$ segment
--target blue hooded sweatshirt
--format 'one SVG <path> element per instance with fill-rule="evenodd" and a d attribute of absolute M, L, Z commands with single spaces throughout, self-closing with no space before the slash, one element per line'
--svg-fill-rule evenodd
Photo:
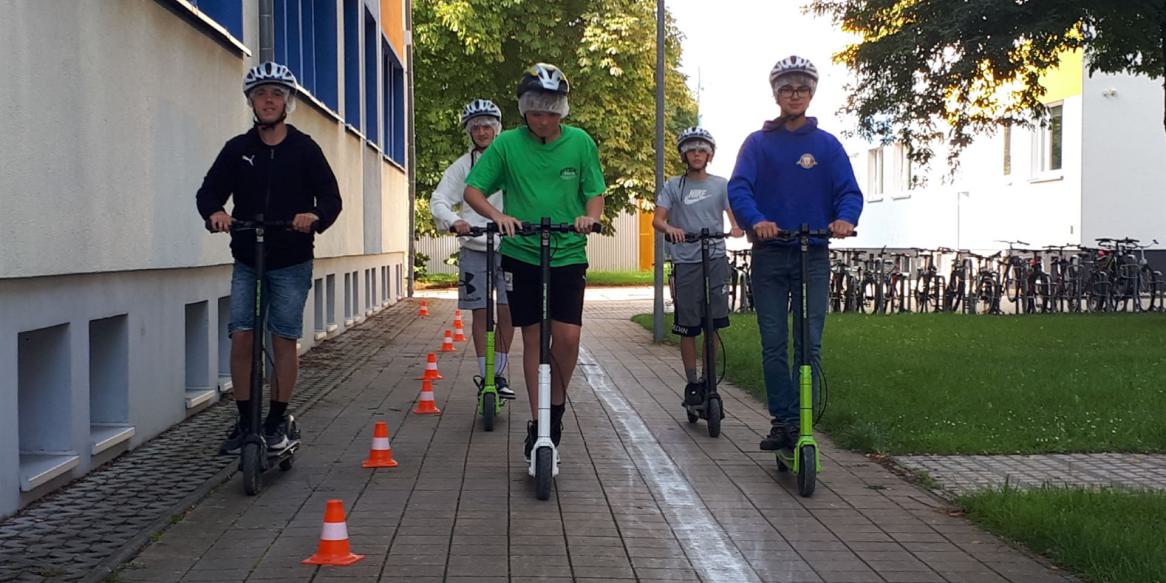
<path fill-rule="evenodd" d="M 783 230 L 797 229 L 804 223 L 811 229 L 825 229 L 834 220 L 843 220 L 857 226 L 863 205 L 863 196 L 857 184 L 849 158 L 840 142 L 831 134 L 818 128 L 816 118 L 808 117 L 805 125 L 793 132 L 786 129 L 781 119 L 766 122 L 761 130 L 750 134 L 742 144 L 728 187 L 730 205 L 739 224 L 750 231 L 755 224 L 766 220 L 774 222 Z M 825 245 L 826 241 L 813 241 L 818 245 Z"/>

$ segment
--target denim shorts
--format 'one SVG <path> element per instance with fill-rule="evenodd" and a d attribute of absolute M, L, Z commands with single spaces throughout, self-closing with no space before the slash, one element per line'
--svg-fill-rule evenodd
<path fill-rule="evenodd" d="M 302 336 L 304 307 L 311 284 L 314 263 L 310 260 L 298 264 L 265 272 L 264 293 L 268 293 L 267 304 L 266 329 L 273 335 L 289 339 L 298 339 Z M 229 334 L 239 331 L 254 331 L 256 274 L 253 268 L 236 261 L 232 274 L 230 310 L 231 318 L 228 327 Z"/>

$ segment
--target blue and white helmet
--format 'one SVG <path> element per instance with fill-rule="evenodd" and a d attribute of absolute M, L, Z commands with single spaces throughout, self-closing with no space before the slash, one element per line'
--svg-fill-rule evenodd
<path fill-rule="evenodd" d="M 711 149 L 711 153 L 715 153 L 716 143 L 712 135 L 706 130 L 700 127 L 690 127 L 683 130 L 679 135 L 677 139 L 676 146 L 678 150 L 682 155 L 687 151 L 697 148 L 700 144 L 691 142 L 705 142 Z M 685 145 L 691 143 L 694 148 L 686 148 Z"/>
<path fill-rule="evenodd" d="M 819 77 L 818 71 L 811 61 L 802 57 L 792 55 L 779 61 L 772 69 L 769 76 L 770 85 L 775 86 L 779 78 L 792 74 L 801 74 L 810 78 L 816 83 Z"/>
<path fill-rule="evenodd" d="M 491 101 L 486 99 L 475 99 L 463 107 L 461 114 L 461 124 L 464 129 L 470 120 L 476 118 L 485 116 L 494 118 L 501 122 L 502 118 L 502 113 L 499 107 Z"/>
<path fill-rule="evenodd" d="M 284 87 L 289 91 L 289 95 L 295 95 L 297 88 L 297 79 L 288 67 L 269 61 L 251 68 L 246 74 L 243 81 L 243 92 L 246 97 L 257 86 L 268 84 L 276 84 Z"/>

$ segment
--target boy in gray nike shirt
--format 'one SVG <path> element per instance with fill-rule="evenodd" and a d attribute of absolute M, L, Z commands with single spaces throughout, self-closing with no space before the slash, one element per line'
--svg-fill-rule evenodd
<path fill-rule="evenodd" d="M 707 228 L 710 233 L 722 233 L 725 215 L 730 221 L 732 238 L 744 235 L 730 209 L 727 194 L 727 179 L 707 173 L 707 166 L 715 152 L 715 141 L 709 132 L 696 126 L 683 131 L 677 139 L 677 148 L 687 168 L 685 175 L 668 180 L 657 200 L 653 227 L 664 234 L 671 243 L 670 250 L 673 263 L 675 318 L 673 333 L 681 336 L 681 356 L 688 384 L 685 390 L 685 405 L 699 405 L 703 400 L 703 384 L 696 368 L 696 337 L 702 333 L 704 289 L 700 242 L 685 243 L 685 233 L 698 233 Z M 715 330 L 729 326 L 726 289 L 729 279 L 729 269 L 723 238 L 710 241 L 710 281 L 711 301 L 710 310 Z M 703 371 L 707 375 L 716 371 Z"/>

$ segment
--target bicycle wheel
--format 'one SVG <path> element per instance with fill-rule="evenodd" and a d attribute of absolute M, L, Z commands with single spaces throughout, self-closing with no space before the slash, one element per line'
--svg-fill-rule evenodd
<path fill-rule="evenodd" d="M 930 287 L 932 305 L 936 313 L 944 312 L 944 302 L 945 278 L 942 276 L 936 276 Z"/>
<path fill-rule="evenodd" d="M 1143 265 L 1139 271 L 1136 278 L 1134 288 L 1134 309 L 1139 312 L 1154 310 L 1154 298 L 1155 294 L 1154 285 L 1155 280 L 1154 271 L 1147 265 Z"/>
<path fill-rule="evenodd" d="M 915 292 L 916 304 L 919 313 L 924 313 L 928 312 L 930 303 L 929 290 L 930 281 L 928 277 L 923 277 L 918 280 Z"/>
<path fill-rule="evenodd" d="M 1031 284 L 1031 291 L 1032 303 L 1031 308 L 1035 311 L 1041 313 L 1048 313 L 1053 311 L 1052 304 L 1051 284 L 1048 275 L 1044 273 L 1039 273 L 1034 275 Z"/>
<path fill-rule="evenodd" d="M 1109 307 L 1109 283 L 1107 275 L 1103 272 L 1099 271 L 1091 275 L 1087 291 L 1087 308 L 1089 312 L 1101 312 L 1106 311 Z"/>

